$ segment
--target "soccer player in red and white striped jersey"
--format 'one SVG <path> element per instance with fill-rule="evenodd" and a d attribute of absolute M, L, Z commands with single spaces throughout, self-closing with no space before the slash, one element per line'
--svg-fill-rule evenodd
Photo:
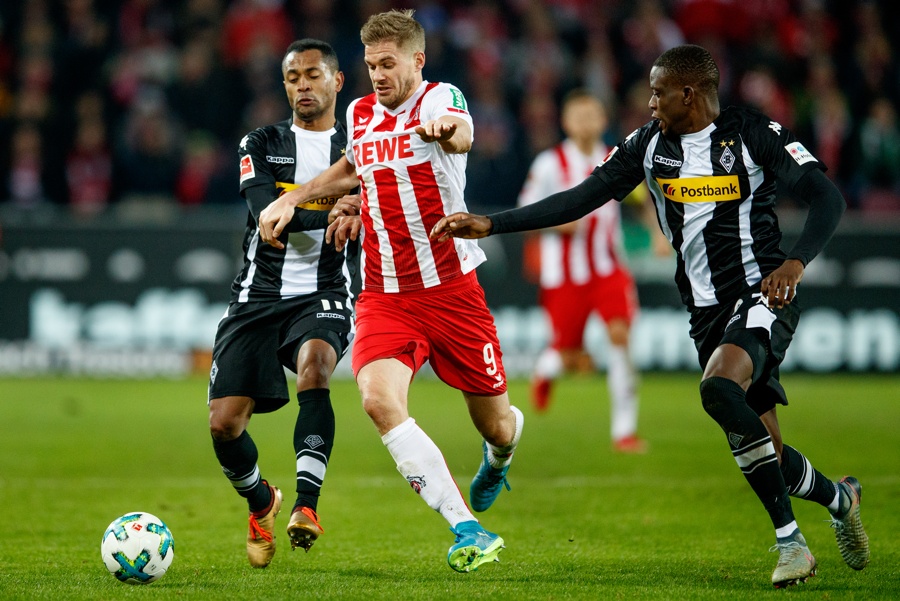
<path fill-rule="evenodd" d="M 428 239 L 431 229 L 444 216 L 465 209 L 464 197 L 466 156 L 473 142 L 473 125 L 463 94 L 451 84 L 427 82 L 423 77 L 425 39 L 423 27 L 412 18 L 413 11 L 391 11 L 372 16 L 361 29 L 365 60 L 375 93 L 352 102 L 347 111 L 348 143 L 345 158 L 303 186 L 280 197 L 259 216 L 261 238 L 274 246 L 297 205 L 312 198 L 344 193 L 359 184 L 361 196 L 342 200 L 332 212 L 334 219 L 328 231 L 339 247 L 362 228 L 363 290 L 356 305 L 357 330 L 351 362 L 366 410 L 401 472 L 415 492 L 448 521 L 457 539 L 448 554 L 448 562 L 454 570 L 466 572 L 497 558 L 504 539 L 482 528 L 465 502 L 438 448 L 408 414 L 408 388 L 415 374 L 427 360 L 438 377 L 463 393 L 472 421 L 484 439 L 482 464 L 469 490 L 473 510 L 484 511 L 493 503 L 503 486 L 523 426 L 523 413 L 510 405 L 497 334 L 474 270 L 486 257 L 474 241 L 461 239 L 451 244 L 439 244 Z"/>
<path fill-rule="evenodd" d="M 606 325 L 609 342 L 606 358 L 611 408 L 610 427 L 614 450 L 622 452 L 643 452 L 646 443 L 637 436 L 638 399 L 637 380 L 628 352 L 630 325 L 638 309 L 636 287 L 624 261 L 619 203 L 607 203 L 579 220 L 541 231 L 538 239 L 540 251 L 539 297 L 552 328 L 551 344 L 537 357 L 532 384 L 532 403 L 538 411 L 547 410 L 553 381 L 565 371 L 577 368 L 583 356 L 585 328 L 591 313 L 596 313 Z M 598 99 L 585 90 L 578 89 L 569 93 L 562 103 L 561 124 L 567 138 L 563 142 L 539 154 L 532 163 L 528 177 L 519 197 L 519 206 L 525 206 L 571 187 L 581 181 L 603 162 L 608 150 L 601 139 L 607 124 L 605 109 Z"/>

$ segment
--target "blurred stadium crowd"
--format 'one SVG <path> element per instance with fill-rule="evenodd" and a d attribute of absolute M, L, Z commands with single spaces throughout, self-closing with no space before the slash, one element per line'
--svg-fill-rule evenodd
<path fill-rule="evenodd" d="M 900 3 L 894 1 L 794 0 L 436 0 L 393 2 L 386 0 L 27 0 L 0 4 L 0 205 L 37 209 L 49 206 L 70 207 L 78 215 L 91 216 L 116 205 L 149 206 L 154 203 L 175 206 L 239 204 L 236 145 L 248 130 L 290 117 L 278 67 L 284 50 L 294 38 L 315 37 L 330 41 L 339 55 L 348 82 L 339 97 L 339 116 L 353 98 L 372 92 L 362 59 L 358 28 L 370 14 L 391 8 L 415 8 L 428 33 L 426 79 L 456 83 L 466 95 L 476 124 L 476 143 L 468 163 L 468 202 L 472 208 L 513 206 L 533 155 L 559 141 L 558 101 L 572 87 L 587 87 L 604 100 L 610 111 L 608 142 L 613 143 L 649 119 L 647 74 L 652 61 L 665 49 L 687 41 L 710 48 L 722 71 L 721 94 L 725 104 L 751 104 L 796 132 L 828 167 L 856 211 L 900 213 L 900 61 Z"/>

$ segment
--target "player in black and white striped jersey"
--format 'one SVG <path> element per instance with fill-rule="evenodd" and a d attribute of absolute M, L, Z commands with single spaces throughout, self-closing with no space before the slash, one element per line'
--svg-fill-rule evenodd
<path fill-rule="evenodd" d="M 445 217 L 433 227 L 432 238 L 460 237 L 477 238 L 492 234 L 552 227 L 577 219 L 613 198 L 622 199 L 645 178 L 656 205 L 659 224 L 677 252 L 676 280 L 683 301 L 691 313 L 691 331 L 704 372 L 700 390 L 703 406 L 726 434 L 733 456 L 774 523 L 779 560 L 771 580 L 777 588 L 803 581 L 815 573 L 816 563 L 794 519 L 789 494 L 814 501 L 828 508 L 842 557 L 851 568 L 863 570 L 869 559 L 868 541 L 859 516 L 860 484 L 850 476 L 837 483 L 827 480 L 798 450 L 783 444 L 775 407 L 788 403 L 777 372 L 799 320 L 797 289 L 806 265 L 820 252 L 838 225 L 845 204 L 839 191 L 823 174 L 824 167 L 787 129 L 754 110 L 733 107 L 720 111 L 718 96 L 719 71 L 711 55 L 700 46 L 686 45 L 670 49 L 657 59 L 650 74 L 652 121 L 629 135 L 582 184 L 526 207 L 487 216 L 459 213 Z M 781 234 L 774 209 L 776 178 L 809 205 L 808 221 L 790 253 L 780 250 Z"/>
<path fill-rule="evenodd" d="M 252 131 L 240 141 L 240 190 L 250 207 L 243 247 L 245 264 L 233 283 L 231 303 L 217 330 L 209 388 L 210 427 L 216 456 L 236 491 L 247 499 L 250 511 L 247 550 L 252 567 L 267 567 L 275 552 L 274 525 L 283 494 L 260 476 L 257 448 L 246 428 L 253 414 L 275 411 L 289 402 L 284 367 L 297 373 L 297 397 L 300 408 L 294 432 L 297 472 L 297 498 L 287 530 L 293 547 L 309 548 L 323 531 L 315 511 L 333 445 L 335 426 L 329 388 L 331 374 L 354 336 L 350 270 L 345 255 L 323 241 L 329 212 L 337 197 L 312 200 L 296 210 L 294 220 L 282 235 L 283 249 L 261 243 L 257 223 L 260 212 L 277 196 L 312 179 L 340 158 L 346 143 L 346 130 L 335 118 L 335 99 L 344 82 L 335 52 L 328 43 L 306 38 L 290 45 L 282 61 L 285 90 L 293 112 L 290 119 Z"/>

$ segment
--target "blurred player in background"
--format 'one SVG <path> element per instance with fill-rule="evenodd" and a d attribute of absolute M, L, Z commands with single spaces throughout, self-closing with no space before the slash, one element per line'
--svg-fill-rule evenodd
<path fill-rule="evenodd" d="M 262 239 L 278 247 L 281 229 L 292 219 L 294 206 L 317 197 L 339 194 L 360 181 L 362 201 L 331 212 L 337 218 L 330 227 L 340 248 L 347 234 L 354 238 L 362 226 L 364 259 L 363 291 L 357 304 L 358 335 L 352 352 L 352 364 L 364 406 L 402 475 L 427 504 L 446 519 L 456 537 L 446 560 L 455 571 L 467 572 L 497 558 L 504 540 L 481 526 L 466 505 L 439 449 L 408 413 L 408 391 L 412 378 L 427 360 L 441 380 L 463 392 L 471 419 L 482 436 L 482 463 L 469 491 L 473 510 L 485 511 L 502 490 L 524 424 L 521 412 L 510 405 L 496 330 L 474 270 L 486 258 L 476 243 L 460 240 L 453 244 L 438 244 L 429 240 L 430 229 L 448 212 L 465 209 L 464 195 L 466 156 L 473 142 L 473 126 L 464 95 L 453 85 L 423 80 L 425 32 L 409 11 L 394 10 L 371 16 L 361 30 L 365 60 L 375 93 L 351 102 L 346 115 L 352 131 L 345 158 L 305 186 L 278 199 L 263 212 L 260 221 Z"/>
<path fill-rule="evenodd" d="M 274 521 L 282 505 L 282 492 L 260 477 L 257 448 L 246 429 L 252 414 L 275 411 L 289 402 L 284 367 L 297 373 L 297 398 L 300 407 L 294 433 L 297 473 L 297 496 L 287 529 L 293 547 L 309 548 L 323 531 L 315 511 L 333 445 L 335 424 L 329 389 L 330 377 L 353 337 L 349 271 L 343 254 L 324 241 L 329 211 L 338 198 L 319 197 L 297 207 L 282 235 L 282 248 L 260 244 L 257 222 L 261 211 L 281 193 L 306 182 L 342 158 L 347 136 L 344 127 L 335 119 L 335 99 L 345 80 L 331 45 L 311 38 L 293 42 L 282 59 L 283 84 L 293 113 L 291 119 L 252 131 L 240 143 L 240 189 L 250 208 L 244 242 L 244 266 L 232 285 L 232 297 L 227 314 L 220 320 L 214 346 L 209 388 L 209 415 L 214 450 L 226 476 L 249 506 L 248 560 L 253 567 L 266 568 L 275 553 Z"/>
<path fill-rule="evenodd" d="M 556 226 L 579 218 L 614 198 L 622 198 L 645 178 L 655 201 L 661 227 L 677 252 L 676 284 L 691 315 L 691 333 L 704 371 L 699 389 L 703 408 L 725 433 L 731 454 L 774 525 L 778 560 L 771 579 L 776 589 L 804 581 L 816 573 L 816 562 L 795 520 L 789 495 L 813 501 L 828 509 L 840 554 L 849 567 L 861 571 L 869 562 L 869 544 L 860 517 L 861 485 L 851 476 L 834 483 L 816 470 L 802 453 L 783 443 L 775 408 L 788 402 L 779 378 L 779 367 L 799 321 L 798 287 L 808 263 L 819 254 L 836 229 L 845 206 L 841 193 L 823 173 L 825 167 L 785 127 L 753 109 L 733 107 L 720 111 L 718 92 L 719 70 L 709 52 L 699 46 L 685 45 L 666 50 L 654 63 L 650 75 L 652 121 L 630 134 L 591 175 L 575 187 L 528 206 L 488 216 L 457 214 L 442 219 L 431 233 L 434 240 L 456 235 L 477 239 L 486 235 Z M 780 180 L 809 207 L 806 224 L 789 253 L 780 249 L 781 235 L 775 211 L 776 180 Z"/>
<path fill-rule="evenodd" d="M 541 231 L 539 241 L 539 298 L 552 327 L 552 344 L 537 358 L 531 387 L 532 403 L 537 412 L 546 410 L 550 401 L 552 384 L 563 372 L 578 369 L 584 354 L 584 335 L 590 314 L 595 313 L 605 322 L 609 343 L 606 351 L 607 377 L 611 404 L 611 435 L 614 451 L 640 453 L 646 451 L 646 443 L 637 434 L 638 406 L 637 377 L 629 356 L 630 327 L 638 309 L 637 291 L 633 279 L 624 262 L 620 209 L 618 203 L 608 203 L 581 219 Z M 579 89 L 571 91 L 564 99 L 561 111 L 561 123 L 566 139 L 558 145 L 539 154 L 532 164 L 528 177 L 519 197 L 519 206 L 526 206 L 557 192 L 570 188 L 587 176 L 607 156 L 608 150 L 601 138 L 607 126 L 606 112 L 601 102 L 587 91 Z M 654 223 L 655 242 L 662 237 Z M 642 204 L 652 212 L 651 203 Z"/>

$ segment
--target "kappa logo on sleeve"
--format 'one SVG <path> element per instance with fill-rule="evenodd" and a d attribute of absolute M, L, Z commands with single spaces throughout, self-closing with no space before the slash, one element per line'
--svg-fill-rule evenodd
<path fill-rule="evenodd" d="M 251 155 L 244 155 L 240 161 L 240 182 L 242 183 L 247 180 L 255 177 L 255 170 Z"/>
<path fill-rule="evenodd" d="M 786 150 L 795 161 L 800 165 L 813 161 L 818 161 L 800 142 L 794 142 L 785 146 Z"/>

